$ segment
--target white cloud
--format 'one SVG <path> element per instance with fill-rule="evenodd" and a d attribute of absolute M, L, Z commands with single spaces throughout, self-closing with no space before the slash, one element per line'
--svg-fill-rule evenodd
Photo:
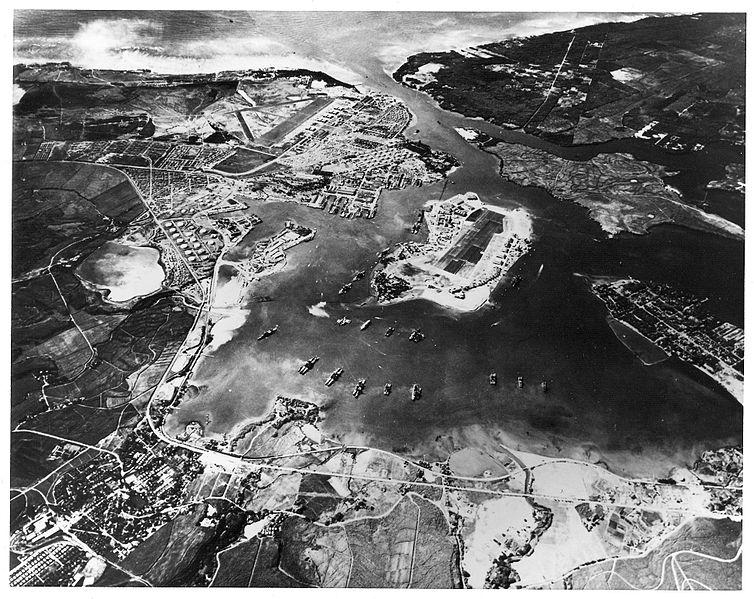
<path fill-rule="evenodd" d="M 142 47 L 154 45 L 159 39 L 162 29 L 159 25 L 150 21 L 141 19 L 122 19 L 108 20 L 101 19 L 81 24 L 78 31 L 71 38 L 72 51 L 83 61 L 98 61 L 127 47 Z"/>
<path fill-rule="evenodd" d="M 212 340 L 207 346 L 207 351 L 211 353 L 216 351 L 220 347 L 228 342 L 236 336 L 238 330 L 246 323 L 249 312 L 249 310 L 237 309 L 235 310 L 225 310 L 217 321 L 213 325 L 211 330 Z M 214 316 L 217 317 L 219 311 L 215 311 Z"/>
<path fill-rule="evenodd" d="M 323 318 L 328 318 L 330 317 L 329 313 L 325 310 L 326 302 L 322 301 L 314 305 L 307 307 L 307 311 L 312 315 L 316 317 Z"/>
<path fill-rule="evenodd" d="M 284 44 L 263 36 L 250 36 L 227 38 L 217 38 L 179 43 L 172 48 L 172 54 L 180 56 L 206 59 L 216 57 L 240 56 L 242 57 L 286 54 L 290 51 Z"/>
<path fill-rule="evenodd" d="M 156 73 L 173 74 L 186 74 L 273 67 L 294 69 L 298 68 L 324 71 L 337 78 L 350 82 L 358 82 L 362 79 L 345 67 L 296 54 L 283 43 L 262 35 L 252 33 L 243 36 L 202 38 L 194 40 L 165 40 L 161 24 L 144 19 L 101 19 L 80 24 L 77 32 L 72 37 L 28 37 L 14 40 L 15 61 L 29 63 L 56 61 L 68 61 L 77 66 L 88 68 L 125 70 L 148 69 Z"/>

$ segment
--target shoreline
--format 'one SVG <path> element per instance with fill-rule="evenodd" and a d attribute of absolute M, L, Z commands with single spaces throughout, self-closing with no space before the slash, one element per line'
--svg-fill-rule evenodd
<path fill-rule="evenodd" d="M 490 291 L 487 292 L 483 300 L 474 302 L 471 306 L 467 307 L 459 306 L 460 300 L 455 301 L 447 300 L 437 291 L 438 297 L 434 298 L 430 296 L 431 289 L 423 289 L 421 293 L 417 294 L 408 294 L 387 300 L 378 300 L 370 290 L 370 298 L 360 305 L 389 306 L 412 301 L 424 300 L 440 306 L 450 311 L 455 315 L 479 311 L 489 303 Z"/>
<path fill-rule="evenodd" d="M 420 296 L 418 297 L 413 297 L 397 298 L 394 300 L 390 300 L 389 304 L 390 303 L 396 303 L 407 302 L 413 299 L 429 299 Z M 485 302 L 476 309 L 480 309 L 487 303 Z M 270 403 L 274 402 L 274 399 L 270 399 Z M 448 309 L 453 310 L 453 308 L 451 307 Z M 482 147 L 482 151 L 485 151 Z M 428 301 L 432 301 L 430 298 Z M 413 118 L 413 111 L 412 116 Z M 459 115 L 462 116 L 464 115 Z M 366 300 L 369 301 L 371 300 Z"/>
<path fill-rule="evenodd" d="M 743 374 L 740 379 L 735 375 L 735 370 L 730 366 L 724 364 L 719 373 L 711 373 L 700 366 L 667 352 L 631 325 L 620 319 L 613 317 L 608 309 L 605 319 L 615 338 L 646 366 L 653 366 L 674 357 L 683 364 L 701 373 L 708 379 L 712 381 L 742 405 L 744 397 L 744 387 Z M 619 333 L 621 328 L 628 331 L 635 336 L 635 340 L 644 342 L 666 356 L 655 361 L 647 362 L 642 356 L 640 350 L 636 349 L 633 344 Z M 604 305 L 604 301 L 592 291 L 592 286 L 596 284 L 614 282 L 624 280 L 624 277 L 608 276 L 591 276 L 578 273 L 573 274 L 578 277 L 586 279 L 593 295 Z"/>
<path fill-rule="evenodd" d="M 695 214 L 702 222 L 698 224 L 694 222 L 679 222 L 674 219 L 656 222 L 653 215 L 634 215 L 629 212 L 624 215 L 619 211 L 622 221 L 612 224 L 605 221 L 595 209 L 602 208 L 603 204 L 585 204 L 578 200 L 557 195 L 544 184 L 533 182 L 523 183 L 504 174 L 504 160 L 485 144 L 464 140 L 468 143 L 473 143 L 481 150 L 497 159 L 499 176 L 507 182 L 526 187 L 541 189 L 558 201 L 569 202 L 579 205 L 587 210 L 589 218 L 597 223 L 602 231 L 609 237 L 614 237 L 622 233 L 627 233 L 639 236 L 648 234 L 652 227 L 664 225 L 673 225 L 685 227 L 690 230 L 715 234 L 744 243 L 746 229 L 714 213 L 706 212 L 697 207 L 677 199 L 665 198 L 670 204 L 676 205 L 680 209 Z M 601 156 L 624 155 L 638 162 L 648 162 L 636 157 L 632 152 L 614 152 L 610 153 L 600 152 L 588 160 L 580 161 L 562 158 L 568 162 L 584 163 Z M 508 145 L 523 145 L 527 148 L 541 151 L 533 146 L 500 140 L 496 142 Z M 548 155 L 557 156 L 545 150 L 540 150 Z M 638 218 L 640 222 L 639 227 L 634 223 Z M 665 169 L 664 165 L 656 165 Z"/>
<path fill-rule="evenodd" d="M 652 366 L 661 363 L 670 358 L 668 354 L 639 331 L 629 324 L 622 321 L 611 316 L 607 316 L 606 320 L 617 339 L 628 349 L 646 366 Z M 619 328 L 613 325 L 619 324 L 623 327 L 629 329 L 638 336 L 644 339 L 649 344 L 650 344 L 665 356 L 653 361 L 648 361 L 642 356 L 642 352 L 631 345 L 630 341 L 619 334 Z"/>
<path fill-rule="evenodd" d="M 737 439 L 731 438 L 719 443 L 695 443 L 666 453 L 658 449 L 638 454 L 628 449 L 611 450 L 587 440 L 561 439 L 556 442 L 545 435 L 532 437 L 483 424 L 467 424 L 449 428 L 436 428 L 409 447 L 397 448 L 373 433 L 354 429 L 344 430 L 328 430 L 326 412 L 316 424 L 324 436 L 346 446 L 364 447 L 396 455 L 403 459 L 444 462 L 456 451 L 468 448 L 484 451 L 494 447 L 501 446 L 510 451 L 535 456 L 544 461 L 571 461 L 602 469 L 611 475 L 630 480 L 655 479 L 663 478 L 676 468 L 690 468 L 704 451 L 717 449 L 738 444 Z M 274 397 L 266 406 L 274 406 Z"/>
<path fill-rule="evenodd" d="M 259 55 L 261 56 L 244 57 L 239 64 L 237 56 L 230 64 L 224 57 L 188 59 L 182 57 L 160 56 L 153 56 L 141 66 L 123 65 L 120 69 L 116 64 L 103 67 L 82 64 L 75 59 L 56 61 L 60 63 L 68 62 L 74 68 L 89 71 L 133 72 L 137 69 L 146 69 L 152 76 L 163 77 L 178 77 L 194 75 L 211 75 L 231 71 L 256 71 L 273 68 L 279 71 L 308 71 L 314 74 L 321 74 L 329 79 L 333 79 L 348 86 L 353 87 L 364 84 L 363 77 L 340 64 L 319 59 L 294 55 Z M 33 68 L 55 62 L 43 57 L 22 57 L 14 54 L 12 61 L 14 66 L 21 65 Z M 169 64 L 180 65 L 181 69 L 170 68 Z"/>

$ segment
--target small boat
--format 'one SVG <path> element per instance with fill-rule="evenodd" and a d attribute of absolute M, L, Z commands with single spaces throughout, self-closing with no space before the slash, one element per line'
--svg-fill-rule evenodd
<path fill-rule="evenodd" d="M 361 393 L 362 393 L 365 386 L 365 384 L 366 380 L 362 378 L 363 379 L 359 379 L 355 387 L 352 392 L 352 394 L 354 398 L 358 398 Z"/>
<path fill-rule="evenodd" d="M 543 392 L 547 392 L 548 390 L 548 386 L 547 381 L 543 380 L 541 383 L 541 388 Z"/>
<path fill-rule="evenodd" d="M 524 381 L 522 376 L 518 376 L 517 379 L 517 385 L 519 389 L 523 388 L 524 384 Z"/>
<path fill-rule="evenodd" d="M 389 337 L 395 332 L 395 328 L 393 327 L 388 327 L 386 331 L 385 332 L 385 337 Z"/>
<path fill-rule="evenodd" d="M 259 341 L 263 340 L 271 336 L 276 333 L 278 329 L 278 325 L 275 325 L 274 327 L 263 332 L 257 339 Z"/>
<path fill-rule="evenodd" d="M 336 321 L 338 325 L 343 326 L 344 326 L 350 323 L 352 321 L 344 316 Z"/>
<path fill-rule="evenodd" d="M 389 381 L 384 385 L 383 394 L 383 395 L 388 396 L 389 396 L 392 390 L 392 385 Z"/>
<path fill-rule="evenodd" d="M 422 392 L 422 388 L 417 384 L 413 384 L 411 388 L 411 400 L 414 401 L 418 400 L 421 396 Z"/>
<path fill-rule="evenodd" d="M 328 387 L 338 380 L 343 373 L 343 369 L 341 368 L 337 368 L 336 370 L 332 372 L 326 381 L 324 385 Z"/>
<path fill-rule="evenodd" d="M 489 374 L 489 384 L 493 386 L 496 386 L 497 382 L 497 373 L 493 372 Z"/>
<path fill-rule="evenodd" d="M 423 340 L 425 336 L 424 335 L 421 331 L 421 329 L 413 329 L 410 335 L 409 336 L 409 340 L 413 342 L 417 343 Z"/>
<path fill-rule="evenodd" d="M 354 275 L 353 280 L 354 281 L 360 280 L 364 278 L 366 274 L 366 272 L 364 271 L 359 271 Z"/>
<path fill-rule="evenodd" d="M 371 324 L 372 320 L 371 319 L 367 319 L 360 327 L 360 331 L 361 329 L 362 331 L 368 328 Z"/>

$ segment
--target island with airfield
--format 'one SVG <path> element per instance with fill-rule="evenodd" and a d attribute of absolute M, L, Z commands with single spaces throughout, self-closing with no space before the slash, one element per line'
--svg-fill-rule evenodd
<path fill-rule="evenodd" d="M 379 302 L 391 302 L 422 298 L 459 311 L 477 310 L 487 302 L 491 292 L 500 282 L 514 263 L 525 254 L 531 243 L 532 231 L 531 219 L 523 208 L 507 210 L 491 205 L 485 205 L 474 192 L 430 202 L 420 217 L 426 220 L 429 235 L 425 243 L 407 242 L 383 254 L 371 282 Z"/>

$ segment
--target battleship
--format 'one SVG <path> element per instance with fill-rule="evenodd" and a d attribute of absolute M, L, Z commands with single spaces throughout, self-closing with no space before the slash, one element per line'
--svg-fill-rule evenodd
<path fill-rule="evenodd" d="M 385 337 L 389 337 L 394 333 L 395 329 L 394 327 L 388 327 L 386 331 L 385 332 Z"/>
<path fill-rule="evenodd" d="M 415 401 L 421 398 L 422 390 L 422 388 L 417 384 L 413 384 L 411 388 L 411 401 Z"/>
<path fill-rule="evenodd" d="M 319 356 L 313 356 L 302 364 L 298 371 L 301 375 L 305 375 L 314 365 L 319 359 Z"/>
<path fill-rule="evenodd" d="M 489 374 L 489 384 L 493 386 L 495 386 L 497 383 L 497 374 L 494 372 L 493 372 Z"/>
<path fill-rule="evenodd" d="M 413 342 L 417 343 L 423 340 L 425 336 L 424 335 L 421 331 L 421 329 L 416 328 L 418 329 L 413 329 L 410 335 L 409 336 L 409 340 Z"/>
<path fill-rule="evenodd" d="M 357 383 L 352 392 L 352 394 L 354 398 L 358 398 L 361 393 L 362 393 L 365 386 L 366 379 L 361 378 L 363 379 L 359 379 Z"/>
<path fill-rule="evenodd" d="M 368 328 L 371 324 L 372 320 L 371 319 L 367 319 L 360 327 L 360 331 L 361 329 L 362 331 Z"/>
<path fill-rule="evenodd" d="M 388 396 L 389 396 L 392 390 L 392 383 L 388 382 L 384 384 L 383 395 Z"/>
<path fill-rule="evenodd" d="M 277 323 L 274 327 L 263 332 L 257 339 L 257 341 L 260 341 L 265 339 L 271 336 L 276 333 L 278 329 Z"/>
<path fill-rule="evenodd" d="M 360 280 L 364 278 L 367 272 L 362 270 L 356 273 L 353 278 L 352 281 L 353 282 Z"/>
<path fill-rule="evenodd" d="M 338 380 L 343 373 L 343 369 L 341 368 L 337 368 L 336 370 L 332 372 L 326 381 L 324 385 L 328 387 Z"/>
<path fill-rule="evenodd" d="M 343 317 L 339 319 L 336 321 L 338 325 L 343 326 L 344 326 L 350 323 L 352 321 L 344 316 Z"/>
<path fill-rule="evenodd" d="M 347 293 L 351 288 L 351 283 L 346 283 L 341 287 L 339 291 L 338 290 L 339 295 L 343 295 Z"/>

